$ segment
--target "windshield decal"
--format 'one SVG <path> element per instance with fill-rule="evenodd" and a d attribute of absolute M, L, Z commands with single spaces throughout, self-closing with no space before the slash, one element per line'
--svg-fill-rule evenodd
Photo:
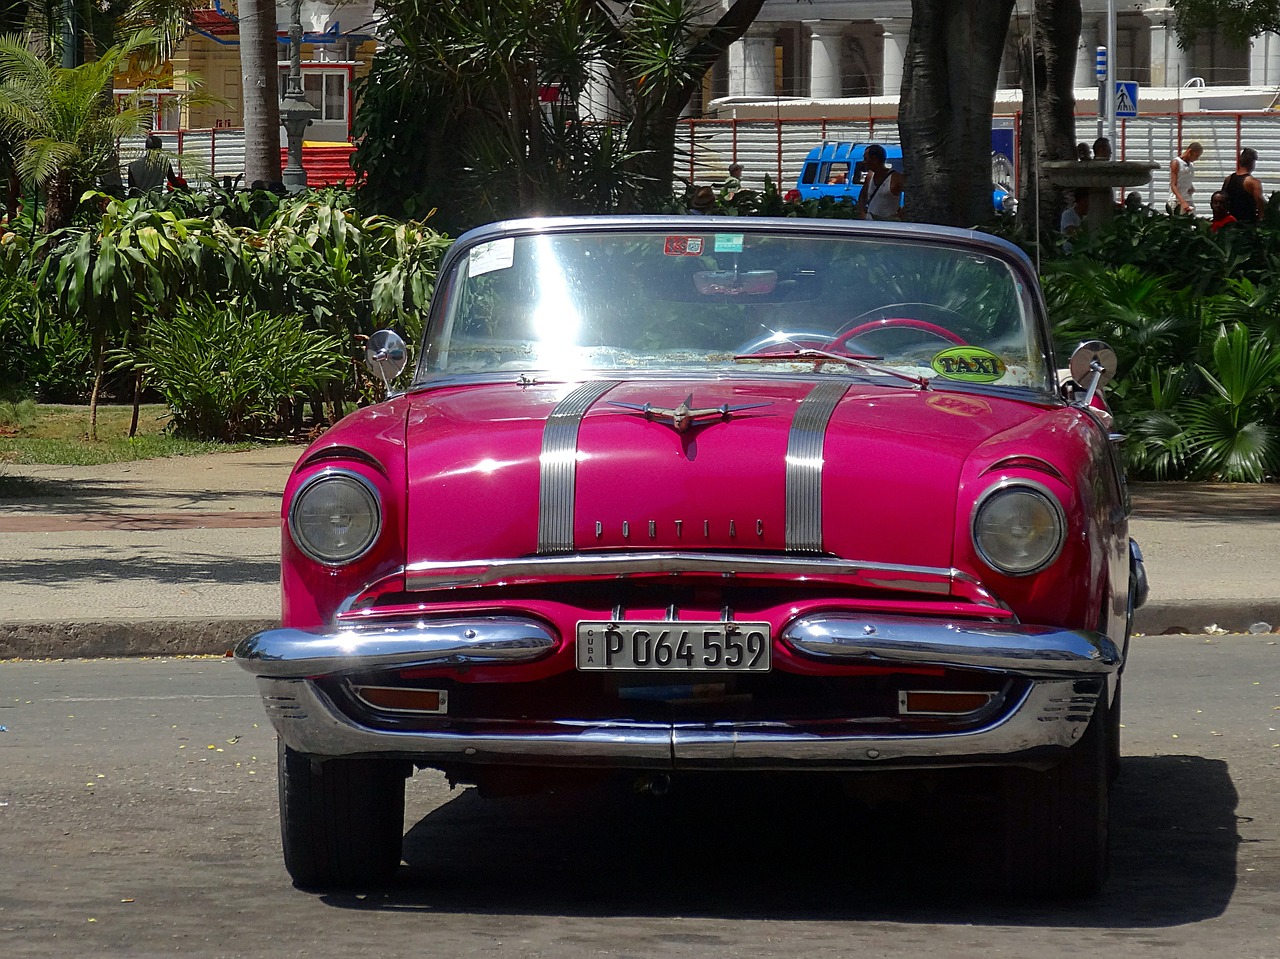
<path fill-rule="evenodd" d="M 740 233 L 736 234 L 716 234 L 714 241 L 714 252 L 719 253 L 739 253 L 743 252 L 744 242 L 744 235 Z"/>
<path fill-rule="evenodd" d="M 664 243 L 664 254 L 670 256 L 701 256 L 703 251 L 703 241 L 701 237 L 689 236 L 666 236 Z"/>
<path fill-rule="evenodd" d="M 960 381 L 978 383 L 992 383 L 1002 378 L 1006 370 L 1003 360 L 994 353 L 981 347 L 965 345 L 951 347 L 935 355 L 931 362 L 932 369 L 941 376 Z"/>
<path fill-rule="evenodd" d="M 475 246 L 469 252 L 468 275 L 474 278 L 498 270 L 508 269 L 514 264 L 514 237 L 505 237 Z"/>

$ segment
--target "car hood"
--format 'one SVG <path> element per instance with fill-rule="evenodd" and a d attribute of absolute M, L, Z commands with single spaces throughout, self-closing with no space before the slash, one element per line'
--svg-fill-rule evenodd
<path fill-rule="evenodd" d="M 944 567 L 951 565 L 957 490 L 964 462 L 980 443 L 1041 413 L 1045 407 L 1009 398 L 836 379 L 751 378 L 658 378 L 546 385 L 490 384 L 436 388 L 411 396 L 406 436 L 408 461 L 407 563 L 450 562 L 604 550 L 776 552 L 826 553 L 853 560 Z M 673 414 L 682 403 L 699 415 L 682 431 Z"/>

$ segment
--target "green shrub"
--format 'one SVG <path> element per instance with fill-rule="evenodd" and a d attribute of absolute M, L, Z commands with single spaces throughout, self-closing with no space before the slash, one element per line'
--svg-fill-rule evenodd
<path fill-rule="evenodd" d="M 303 318 L 251 310 L 243 301 L 218 306 L 207 300 L 191 304 L 179 304 L 172 316 L 154 320 L 144 341 L 134 351 L 120 358 L 137 367 L 171 407 L 175 431 L 182 437 L 226 440 L 266 434 L 276 428 L 289 404 L 341 376 L 347 362 L 346 351 L 340 339 L 304 328 Z"/>
<path fill-rule="evenodd" d="M 37 419 L 37 407 L 35 401 L 29 398 L 22 399 L 0 400 L 0 427 L 24 427 L 32 425 Z"/>

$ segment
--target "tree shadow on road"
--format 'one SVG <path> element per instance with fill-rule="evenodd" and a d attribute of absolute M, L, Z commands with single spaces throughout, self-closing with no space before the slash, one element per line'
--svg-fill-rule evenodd
<path fill-rule="evenodd" d="M 1236 793 L 1224 762 L 1191 756 L 1125 757 L 1121 782 L 1113 797 L 1113 871 L 1104 896 L 1088 902 L 1059 904 L 1023 903 L 998 894 L 999 847 L 992 824 L 994 804 L 973 788 L 974 772 L 943 773 L 935 793 L 871 806 L 847 799 L 825 779 L 698 780 L 659 801 L 606 785 L 534 797 L 485 800 L 472 788 L 427 814 L 410 830 L 404 844 L 405 866 L 392 887 L 363 897 L 328 895 L 323 900 L 341 908 L 496 914 L 691 917 L 836 921 L 848 920 L 1096 927 L 1161 927 L 1201 921 L 1223 914 L 1235 888 L 1237 852 Z"/>

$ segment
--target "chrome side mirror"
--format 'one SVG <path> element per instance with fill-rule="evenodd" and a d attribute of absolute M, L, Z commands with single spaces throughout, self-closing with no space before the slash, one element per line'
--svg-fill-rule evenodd
<path fill-rule="evenodd" d="M 1116 353 L 1104 342 L 1095 340 L 1081 343 L 1073 353 L 1069 363 L 1069 371 L 1074 382 L 1085 389 L 1084 395 L 1073 402 L 1081 406 L 1089 406 L 1098 389 L 1107 386 L 1115 376 L 1118 366 Z"/>
<path fill-rule="evenodd" d="M 404 369 L 408 361 L 408 349 L 402 338 L 392 330 L 382 329 L 371 335 L 367 341 L 365 353 L 365 364 L 373 374 L 383 381 L 387 393 L 391 394 L 391 384 Z"/>

